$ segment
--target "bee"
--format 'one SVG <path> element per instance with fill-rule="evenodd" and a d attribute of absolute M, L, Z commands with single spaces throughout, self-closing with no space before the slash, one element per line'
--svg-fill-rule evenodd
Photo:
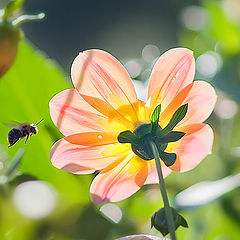
<path fill-rule="evenodd" d="M 21 139 L 26 137 L 25 143 L 25 145 L 27 141 L 33 134 L 37 134 L 38 131 L 37 126 L 43 119 L 41 119 L 41 120 L 34 124 L 30 124 L 26 122 L 25 123 L 21 123 L 15 124 L 15 125 L 9 132 L 7 138 L 9 144 L 11 144 L 7 147 L 11 147 L 12 146 Z"/>

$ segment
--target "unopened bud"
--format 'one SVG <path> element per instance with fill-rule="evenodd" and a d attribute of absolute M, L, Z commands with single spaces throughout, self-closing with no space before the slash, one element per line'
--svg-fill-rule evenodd
<path fill-rule="evenodd" d="M 19 40 L 22 38 L 23 34 L 21 30 L 9 24 L 3 22 L 1 23 L 0 24 L 0 77 L 1 77 L 7 72 L 14 62 L 15 59 L 17 54 L 18 44 Z"/>
<path fill-rule="evenodd" d="M 162 233 L 163 236 L 166 236 L 169 232 L 168 226 L 167 219 L 164 208 L 162 208 L 160 209 L 152 215 L 151 222 L 151 227 L 153 227 Z M 172 211 L 175 228 L 175 230 L 180 226 L 182 226 L 186 228 L 188 227 L 188 225 L 186 221 L 174 208 L 170 207 L 171 211 Z"/>
<path fill-rule="evenodd" d="M 15 18 L 17 12 L 21 10 L 24 0 L 10 0 L 4 9 L 0 9 L 0 78 L 7 72 L 14 62 L 17 54 L 19 40 L 23 37 L 23 33 L 19 27 L 23 22 L 29 21 L 40 20 L 44 18 L 45 14 L 41 13 L 36 15 L 22 15 Z"/>

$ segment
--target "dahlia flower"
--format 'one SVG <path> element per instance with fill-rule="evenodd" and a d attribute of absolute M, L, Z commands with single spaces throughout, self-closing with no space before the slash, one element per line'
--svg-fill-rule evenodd
<path fill-rule="evenodd" d="M 179 140 L 165 144 L 164 150 L 166 154 L 174 154 L 176 158 L 173 164 L 167 164 L 161 160 L 162 171 L 165 178 L 171 171 L 182 172 L 190 170 L 199 164 L 211 151 L 213 140 L 213 132 L 210 126 L 204 123 L 213 110 L 216 100 L 216 95 L 212 86 L 204 81 L 193 81 L 195 72 L 195 63 L 192 51 L 182 48 L 175 48 L 164 53 L 158 60 L 153 69 L 149 80 L 148 97 L 146 103 L 138 99 L 131 78 L 120 62 L 108 53 L 101 50 L 88 50 L 80 53 L 73 62 L 71 72 L 72 80 L 75 88 L 65 90 L 57 94 L 50 102 L 50 112 L 53 122 L 65 137 L 56 142 L 52 148 L 50 155 L 52 163 L 57 168 L 76 174 L 87 174 L 99 172 L 93 181 L 90 190 L 92 200 L 97 203 L 101 203 L 109 201 L 115 202 L 127 198 L 137 191 L 145 184 L 151 184 L 158 183 L 158 175 L 154 159 L 145 159 L 134 153 L 131 143 L 121 143 L 118 138 L 119 134 L 125 131 L 133 132 L 142 125 L 150 123 L 151 116 L 156 106 L 161 105 L 161 112 L 159 118 L 159 126 L 163 129 L 167 126 L 175 112 L 183 105 L 188 105 L 187 111 L 182 120 L 172 127 L 172 131 L 184 133 Z"/>

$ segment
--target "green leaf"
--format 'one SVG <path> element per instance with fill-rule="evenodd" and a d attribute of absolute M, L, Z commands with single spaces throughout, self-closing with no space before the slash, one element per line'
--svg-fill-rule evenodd
<path fill-rule="evenodd" d="M 130 143 L 134 142 L 137 138 L 136 135 L 129 130 L 122 132 L 118 135 L 118 141 L 121 143 Z"/>
<path fill-rule="evenodd" d="M 1 78 L 0 83 L 0 94 L 1 98 L 0 105 L 1 112 L 0 117 L 0 122 L 4 123 L 13 121 L 35 123 L 43 118 L 44 120 L 38 127 L 39 132 L 31 137 L 25 145 L 23 139 L 7 150 L 13 157 L 19 148 L 24 147 L 26 152 L 20 165 L 20 169 L 23 173 L 31 175 L 41 180 L 45 180 L 53 185 L 64 201 L 61 207 L 66 207 L 67 203 L 78 203 L 88 201 L 89 197 L 87 194 L 90 182 L 90 176 L 81 176 L 77 177 L 74 175 L 55 168 L 51 163 L 49 156 L 50 150 L 55 141 L 62 137 L 59 131 L 52 122 L 49 113 L 49 102 L 54 95 L 65 89 L 72 87 L 69 82 L 65 79 L 64 75 L 59 66 L 30 44 L 26 42 L 20 42 L 19 47 L 18 55 L 15 63 L 8 73 Z M 12 129 L 0 123 L 0 144 L 6 145 L 6 150 L 8 144 L 6 139 L 8 132 Z"/>
<path fill-rule="evenodd" d="M 177 110 L 173 115 L 169 123 L 168 124 L 163 130 L 164 133 L 170 132 L 186 115 L 188 107 L 188 104 L 185 104 L 183 105 L 177 109 Z"/>
<path fill-rule="evenodd" d="M 165 163 L 165 165 L 169 167 L 170 166 L 174 164 L 176 160 L 176 154 L 174 153 L 169 153 L 161 151 L 159 151 L 159 156 L 161 160 Z"/>
<path fill-rule="evenodd" d="M 10 1 L 4 9 L 4 13 L 2 17 L 3 21 L 4 20 L 12 16 L 15 11 L 19 10 L 22 6 L 24 2 L 24 0 L 13 0 L 11 1 Z"/>
<path fill-rule="evenodd" d="M 154 110 L 152 114 L 150 119 L 152 124 L 153 129 L 154 129 L 158 126 L 160 111 L 161 113 L 161 105 L 159 104 Z"/>
<path fill-rule="evenodd" d="M 11 177 L 11 176 L 14 171 L 19 165 L 24 155 L 25 151 L 23 148 L 20 148 L 12 160 L 11 164 L 6 171 L 6 173 L 4 175 L 7 177 Z"/>
<path fill-rule="evenodd" d="M 167 143 L 172 142 L 174 142 L 180 140 L 186 133 L 178 131 L 172 131 L 163 136 L 160 136 L 160 141 L 163 142 Z"/>

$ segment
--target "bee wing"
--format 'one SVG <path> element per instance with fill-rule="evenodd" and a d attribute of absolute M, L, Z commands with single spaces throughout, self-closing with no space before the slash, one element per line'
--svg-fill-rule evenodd
<path fill-rule="evenodd" d="M 16 121 L 10 121 L 12 122 L 2 123 L 6 126 L 12 128 L 18 127 L 18 126 L 22 124 Z"/>

